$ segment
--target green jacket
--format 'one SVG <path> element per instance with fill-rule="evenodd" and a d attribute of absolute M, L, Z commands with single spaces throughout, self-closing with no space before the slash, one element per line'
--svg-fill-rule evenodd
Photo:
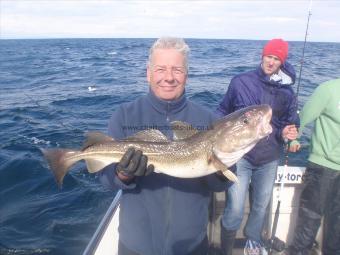
<path fill-rule="evenodd" d="M 316 89 L 304 106 L 300 114 L 300 119 L 301 123 L 300 128 L 300 135 L 304 127 L 304 126 L 313 121 L 314 121 L 314 129 L 311 140 L 311 150 L 308 161 L 336 170 L 340 170 L 340 78 L 323 83 L 319 86 Z"/>

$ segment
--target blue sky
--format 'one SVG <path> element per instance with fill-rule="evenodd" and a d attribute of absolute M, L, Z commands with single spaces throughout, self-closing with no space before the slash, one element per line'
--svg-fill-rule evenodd
<path fill-rule="evenodd" d="M 305 32 L 310 0 L 274 0 L 258 1 L 219 0 L 201 1 L 189 0 L 159 1 L 127 0 L 123 1 L 91 0 L 0 0 L 0 39 L 15 38 L 155 38 L 168 35 L 189 38 L 240 39 L 254 39 L 265 40 L 280 37 L 290 41 L 303 41 Z M 311 5 L 311 18 L 308 39 L 309 41 L 340 42 L 340 1 L 314 0 Z"/>

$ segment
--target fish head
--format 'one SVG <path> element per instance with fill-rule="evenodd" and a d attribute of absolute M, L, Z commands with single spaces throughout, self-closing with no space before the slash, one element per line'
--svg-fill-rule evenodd
<path fill-rule="evenodd" d="M 227 153 L 240 152 L 242 155 L 250 150 L 261 139 L 269 135 L 273 131 L 270 123 L 272 115 L 272 108 L 268 105 L 254 105 L 234 112 L 226 116 L 217 122 L 216 126 L 213 127 L 216 133 L 214 144 L 214 150 L 223 153 Z"/>

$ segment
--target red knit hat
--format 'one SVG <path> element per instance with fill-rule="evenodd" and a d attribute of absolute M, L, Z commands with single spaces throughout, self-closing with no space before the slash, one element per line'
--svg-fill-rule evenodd
<path fill-rule="evenodd" d="M 262 56 L 271 55 L 277 56 L 281 61 L 283 63 L 284 63 L 287 57 L 288 53 L 288 43 L 285 41 L 281 39 L 272 39 L 264 46 Z"/>

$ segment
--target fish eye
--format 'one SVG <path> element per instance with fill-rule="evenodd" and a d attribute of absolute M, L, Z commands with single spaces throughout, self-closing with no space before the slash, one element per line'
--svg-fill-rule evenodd
<path fill-rule="evenodd" d="M 243 119 L 243 123 L 245 124 L 249 124 L 249 122 L 248 118 L 244 118 L 246 119 Z"/>

